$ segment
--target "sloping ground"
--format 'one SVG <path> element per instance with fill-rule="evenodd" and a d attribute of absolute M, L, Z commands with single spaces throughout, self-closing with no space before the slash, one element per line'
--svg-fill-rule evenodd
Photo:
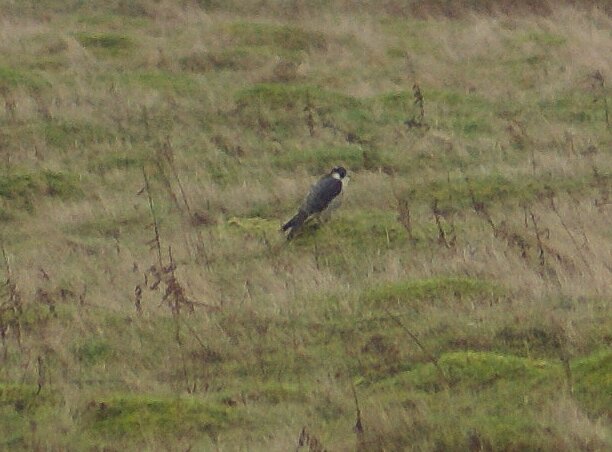
<path fill-rule="evenodd" d="M 543 2 L 367 2 L 179 2 L 161 1 L 63 2 L 0 2 L 0 236 L 4 282 L 0 292 L 0 449 L 213 450 L 609 450 L 612 446 L 611 170 L 610 95 L 612 24 L 606 2 L 575 2 L 577 7 Z M 328 222 L 307 224 L 304 233 L 288 244 L 278 230 L 299 204 L 311 183 L 337 163 L 349 168 L 351 178 L 340 209 Z"/>

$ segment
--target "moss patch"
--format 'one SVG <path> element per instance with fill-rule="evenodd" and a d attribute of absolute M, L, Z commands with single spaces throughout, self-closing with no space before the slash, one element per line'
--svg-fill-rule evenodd
<path fill-rule="evenodd" d="M 159 397 L 139 395 L 117 395 L 98 399 L 89 403 L 89 416 L 87 428 L 96 433 L 113 437 L 157 435 L 178 437 L 188 432 L 215 433 L 228 427 L 237 420 L 236 413 L 230 408 L 219 403 L 211 402 L 204 402 L 196 399 Z"/>
<path fill-rule="evenodd" d="M 612 419 L 612 351 L 608 350 L 604 350 L 587 357 L 579 359 L 573 362 L 571 367 L 574 379 L 574 384 L 576 396 L 588 410 L 598 415 L 605 415 Z"/>
<path fill-rule="evenodd" d="M 228 225 L 234 229 L 250 235 L 258 236 L 277 233 L 279 229 L 279 222 L 276 220 L 272 220 L 256 217 L 247 218 L 241 217 L 233 217 L 228 220 Z"/>
<path fill-rule="evenodd" d="M 339 250 L 346 250 L 347 246 L 365 249 L 388 248 L 400 245 L 407 240 L 406 232 L 391 213 L 380 211 L 372 211 L 365 214 L 357 214 L 349 215 L 343 214 L 333 215 L 330 220 L 320 225 L 315 221 L 311 221 L 305 225 L 302 232 L 294 240 L 295 246 L 309 246 L 316 245 L 320 252 L 330 263 L 343 256 Z"/>
<path fill-rule="evenodd" d="M 503 293 L 502 289 L 489 282 L 477 279 L 464 277 L 435 277 L 433 278 L 399 282 L 386 284 L 376 287 L 365 293 L 362 298 L 370 303 L 381 304 L 397 303 L 402 304 L 413 301 L 446 302 L 450 300 L 459 301 L 466 299 L 472 300 L 476 299 L 497 300 Z"/>
<path fill-rule="evenodd" d="M 37 386 L 33 385 L 10 383 L 0 383 L 0 448 L 9 450 L 15 448 L 26 448 L 27 450 L 25 439 L 31 428 L 30 420 L 39 415 L 45 407 L 56 402 L 53 396 L 45 390 L 39 391 Z"/>

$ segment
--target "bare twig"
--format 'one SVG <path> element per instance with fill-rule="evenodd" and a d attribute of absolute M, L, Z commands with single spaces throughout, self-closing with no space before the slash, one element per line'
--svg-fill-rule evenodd
<path fill-rule="evenodd" d="M 440 220 L 442 211 L 438 208 L 438 201 L 435 197 L 432 202 L 431 208 L 435 219 L 436 224 L 438 228 L 438 243 L 442 243 L 448 248 L 452 247 L 446 238 L 446 234 Z"/>
<path fill-rule="evenodd" d="M 354 428 L 355 433 L 359 435 L 363 434 L 364 430 L 362 420 L 361 414 L 361 410 L 359 404 L 358 398 L 355 386 L 351 379 L 351 387 L 354 399 L 356 412 L 356 422 Z"/>
<path fill-rule="evenodd" d="M 610 198 L 610 184 L 605 174 L 603 175 L 600 173 L 596 165 L 593 163 L 592 169 L 594 181 L 598 189 L 600 195 L 600 199 L 595 199 L 595 205 L 599 208 L 600 212 L 603 212 L 605 207 L 611 203 Z"/>
<path fill-rule="evenodd" d="M 155 236 L 152 242 L 155 243 L 155 247 L 157 251 L 158 259 L 158 263 L 160 267 L 163 267 L 163 263 L 161 245 L 160 235 L 158 221 L 155 212 L 154 205 L 151 193 L 149 179 L 144 164 L 142 168 L 145 185 L 145 190 L 147 194 L 149 207 L 153 223 L 154 230 Z"/>
<path fill-rule="evenodd" d="M 529 209 L 530 216 L 534 230 L 538 251 L 540 266 L 544 267 L 546 263 L 543 243 L 541 237 L 541 232 L 538 226 L 535 215 L 531 209 Z"/>
<path fill-rule="evenodd" d="M 418 83 L 414 83 L 413 88 L 414 103 L 419 109 L 419 124 L 423 124 L 424 122 L 425 111 L 424 110 L 424 99 Z"/>
<path fill-rule="evenodd" d="M 477 201 L 473 190 L 470 185 L 470 181 L 468 177 L 465 178 L 468 187 L 468 191 L 471 199 L 472 207 L 477 214 L 483 218 L 484 218 L 491 228 L 494 236 L 497 236 L 497 229 L 487 208 L 484 202 Z"/>
<path fill-rule="evenodd" d="M 412 129 L 414 127 L 419 128 L 423 127 L 427 129 L 429 127 L 425 122 L 424 98 L 421 90 L 419 84 L 415 82 L 412 88 L 413 91 L 414 105 L 416 105 L 418 109 L 418 117 L 413 117 L 405 121 L 404 124 Z"/>
<path fill-rule="evenodd" d="M 413 233 L 411 217 L 410 202 L 411 194 L 402 197 L 398 193 L 393 182 L 394 178 L 392 176 L 392 191 L 397 203 L 397 219 L 407 232 L 409 239 L 412 243 L 415 243 L 415 239 Z"/>
<path fill-rule="evenodd" d="M 161 158 L 156 163 L 168 192 L 175 204 L 179 212 L 186 217 L 191 225 L 197 225 L 199 221 L 198 216 L 193 210 L 185 189 L 182 182 L 175 164 L 174 151 L 170 137 L 167 136 L 159 152 L 169 168 L 175 181 L 178 186 L 182 201 L 184 206 L 184 211 L 172 187 L 172 184 L 165 171 Z M 210 260 L 200 231 L 197 227 L 195 230 L 198 241 L 196 247 L 197 249 L 196 258 L 203 257 L 205 266 L 210 269 Z"/>
<path fill-rule="evenodd" d="M 597 102 L 601 99 L 603 104 L 604 114 L 605 123 L 607 128 L 610 128 L 609 113 L 608 103 L 607 99 L 605 83 L 605 79 L 603 73 L 599 70 L 595 70 L 590 76 L 591 80 L 592 88 L 594 92 L 594 97 L 593 102 Z"/>
<path fill-rule="evenodd" d="M 37 358 L 37 370 L 38 374 L 37 385 L 37 389 L 36 394 L 39 395 L 45 383 L 45 371 L 43 358 L 39 355 Z"/>
<path fill-rule="evenodd" d="M 141 303 L 142 299 L 142 288 L 140 284 L 136 285 L 136 286 L 134 290 L 135 300 L 135 306 L 137 313 L 137 314 L 141 315 L 142 313 L 142 307 Z"/>
<path fill-rule="evenodd" d="M 174 270 L 176 268 L 173 257 L 171 248 L 169 246 L 168 253 L 170 261 L 169 270 L 171 278 L 167 286 L 167 290 L 164 299 L 168 299 L 171 305 L 173 316 L 175 323 L 175 340 L 179 348 L 181 359 L 183 376 L 185 383 L 187 392 L 192 394 L 193 390 L 189 383 L 189 378 L 185 356 L 184 345 L 181 334 L 180 325 L 181 304 L 184 302 L 185 298 L 183 289 L 178 282 L 175 275 Z"/>
<path fill-rule="evenodd" d="M 300 448 L 307 446 L 309 452 L 325 452 L 326 450 L 323 446 L 321 442 L 316 436 L 309 432 L 305 426 L 304 426 L 301 431 L 297 441 L 296 452 L 300 450 Z"/>

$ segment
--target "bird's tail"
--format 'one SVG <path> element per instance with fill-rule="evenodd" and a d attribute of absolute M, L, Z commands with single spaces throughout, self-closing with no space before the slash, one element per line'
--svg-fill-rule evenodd
<path fill-rule="evenodd" d="M 308 218 L 308 214 L 303 210 L 299 210 L 297 214 L 281 227 L 282 231 L 285 231 L 291 228 L 292 232 L 300 228 L 306 220 Z"/>

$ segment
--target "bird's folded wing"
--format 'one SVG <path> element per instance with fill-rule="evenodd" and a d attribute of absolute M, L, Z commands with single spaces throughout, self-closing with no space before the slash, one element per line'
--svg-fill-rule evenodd
<path fill-rule="evenodd" d="M 306 199 L 304 207 L 310 214 L 319 212 L 326 208 L 329 204 L 342 190 L 342 183 L 340 180 L 327 176 L 320 180 L 315 184 L 312 187 Z"/>

